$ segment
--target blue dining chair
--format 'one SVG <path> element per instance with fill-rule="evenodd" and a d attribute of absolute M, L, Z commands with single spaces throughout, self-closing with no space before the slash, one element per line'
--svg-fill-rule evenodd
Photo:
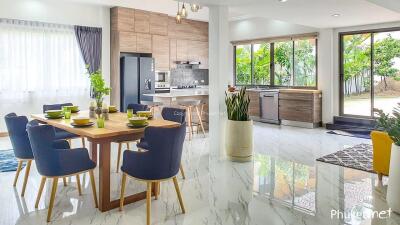
<path fill-rule="evenodd" d="M 70 149 L 69 143 L 65 140 L 55 140 L 55 132 L 53 127 L 49 125 L 42 125 L 40 126 L 28 126 L 27 131 L 35 159 L 37 168 L 39 173 L 42 177 L 35 205 L 35 208 L 37 208 L 47 178 L 53 179 L 51 194 L 47 218 L 47 222 L 50 222 L 51 215 L 57 190 L 58 180 L 61 177 L 67 177 L 87 172 L 89 172 L 93 195 L 96 208 L 98 207 L 96 189 L 93 172 L 97 164 L 89 158 L 88 150 L 85 148 L 80 148 Z"/>
<path fill-rule="evenodd" d="M 182 108 L 164 107 L 161 112 L 162 118 L 165 120 L 176 122 L 182 124 L 186 121 L 186 109 Z M 138 149 L 146 149 L 148 148 L 148 144 L 145 139 L 143 137 L 137 145 Z M 183 179 L 185 179 L 185 174 L 182 164 L 180 167 L 181 174 Z"/>
<path fill-rule="evenodd" d="M 114 142 L 118 143 L 118 151 L 117 162 L 116 173 L 120 172 L 119 171 L 121 154 L 122 152 L 122 145 L 125 143 L 128 150 L 130 149 L 130 142 L 137 141 L 136 139 L 132 139 L 128 138 L 129 139 L 123 139 L 117 140 Z M 128 104 L 127 109 L 132 109 L 134 114 L 135 114 L 139 111 L 148 111 L 149 109 L 147 105 L 132 103 L 130 104 Z"/>
<path fill-rule="evenodd" d="M 124 195 L 126 184 L 126 180 L 127 176 L 146 182 L 147 184 L 146 202 L 147 206 L 147 225 L 150 225 L 151 205 L 152 184 L 157 188 L 159 182 L 172 179 L 174 183 L 175 188 L 183 214 L 185 210 L 176 176 L 179 171 L 184 140 L 186 132 L 186 122 L 177 127 L 172 128 L 152 127 L 146 128 L 144 136 L 148 144 L 148 148 L 147 151 L 124 151 L 123 163 L 120 170 L 123 172 L 120 195 L 120 210 L 123 210 L 124 200 Z M 155 188 L 154 195 L 157 196 L 159 191 Z"/>
<path fill-rule="evenodd" d="M 26 131 L 26 127 L 28 120 L 26 116 L 18 116 L 14 113 L 10 113 L 5 116 L 5 121 L 10 139 L 12 144 L 15 157 L 17 158 L 18 164 L 13 184 L 14 188 L 16 186 L 19 175 L 22 168 L 23 163 L 26 162 L 26 167 L 25 174 L 21 196 L 24 196 L 29 175 L 32 161 L 34 158 L 30 144 L 27 132 Z"/>
<path fill-rule="evenodd" d="M 68 141 L 71 146 L 71 139 L 80 138 L 81 138 L 82 146 L 85 147 L 85 138 L 75 134 L 69 132 L 59 128 L 55 128 L 56 134 L 55 133 L 56 139 L 64 139 Z M 64 103 L 60 104 L 55 104 L 43 105 L 43 113 L 44 113 L 49 110 L 63 110 L 61 109 L 65 106 L 73 106 L 73 104 L 71 103 Z"/>

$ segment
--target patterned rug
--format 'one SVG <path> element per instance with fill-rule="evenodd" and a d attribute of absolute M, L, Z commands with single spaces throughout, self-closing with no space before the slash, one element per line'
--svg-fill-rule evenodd
<path fill-rule="evenodd" d="M 12 149 L 8 150 L 0 150 L 0 172 L 5 172 L 16 171 L 18 164 L 18 163 L 14 155 L 14 153 Z"/>
<path fill-rule="evenodd" d="M 323 162 L 350 168 L 367 172 L 374 173 L 372 163 L 372 146 L 369 144 L 359 144 L 331 154 L 322 157 L 317 159 L 317 161 Z"/>

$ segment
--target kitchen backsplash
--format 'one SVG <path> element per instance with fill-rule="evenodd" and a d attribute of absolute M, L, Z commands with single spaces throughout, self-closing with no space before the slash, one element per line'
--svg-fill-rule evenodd
<path fill-rule="evenodd" d="M 186 85 L 193 85 L 195 80 L 199 81 L 197 85 L 208 85 L 209 81 L 209 73 L 208 69 L 196 69 L 192 68 L 189 66 L 179 66 L 178 68 L 174 69 L 171 70 L 170 78 L 171 82 L 171 86 Z M 200 82 L 203 80 L 205 82 Z"/>

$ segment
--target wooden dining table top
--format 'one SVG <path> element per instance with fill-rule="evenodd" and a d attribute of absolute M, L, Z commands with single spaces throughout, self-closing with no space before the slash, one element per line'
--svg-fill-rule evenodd
<path fill-rule="evenodd" d="M 90 121 L 96 123 L 92 126 L 88 127 L 75 127 L 71 125 L 72 119 L 76 117 L 89 117 L 89 111 L 80 111 L 80 112 L 71 114 L 71 119 L 48 119 L 45 114 L 32 114 L 31 117 L 40 121 L 75 134 L 95 139 L 100 138 L 110 138 L 118 136 L 130 134 L 143 133 L 145 128 L 131 128 L 127 126 L 128 120 L 126 113 L 117 112 L 115 113 L 109 113 L 109 120 L 105 120 L 105 128 L 97 128 L 96 119 L 91 118 Z M 176 127 L 181 124 L 175 122 L 156 118 L 152 119 L 148 120 L 149 126 L 156 127 Z"/>

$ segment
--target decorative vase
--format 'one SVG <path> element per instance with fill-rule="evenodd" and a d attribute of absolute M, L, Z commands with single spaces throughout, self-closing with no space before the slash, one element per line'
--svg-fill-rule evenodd
<path fill-rule="evenodd" d="M 399 164 L 400 166 L 400 146 L 398 146 L 393 143 L 392 145 L 390 162 L 389 175 L 389 179 L 386 198 L 388 205 L 392 210 L 393 211 L 397 213 L 400 213 L 400 200 L 399 202 L 400 196 L 400 169 Z"/>
<path fill-rule="evenodd" d="M 98 117 L 100 117 L 102 113 L 103 98 L 98 98 L 97 100 L 96 98 L 96 103 L 97 107 L 95 111 Z"/>
<path fill-rule="evenodd" d="M 226 124 L 226 141 L 225 145 L 228 158 L 233 161 L 242 162 L 247 162 L 252 160 L 253 152 L 253 120 L 247 121 L 240 121 L 228 120 Z"/>

